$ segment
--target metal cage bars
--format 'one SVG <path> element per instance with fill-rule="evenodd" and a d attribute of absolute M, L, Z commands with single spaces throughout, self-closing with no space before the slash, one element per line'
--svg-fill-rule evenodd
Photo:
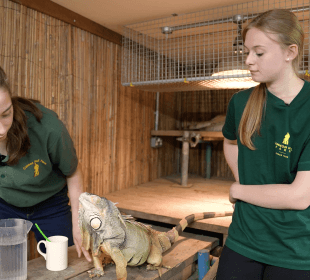
<path fill-rule="evenodd" d="M 305 5 L 304 0 L 282 1 L 270 1 L 260 0 L 193 13 L 124 26 L 124 30 L 122 54 L 122 85 L 127 86 L 134 86 L 147 91 L 177 91 L 200 90 L 224 88 L 247 88 L 254 85 L 250 73 L 246 72 L 245 57 L 242 51 L 242 42 L 240 36 L 240 28 L 248 24 L 248 22 L 259 14 L 270 9 L 277 8 L 289 9 L 297 16 L 304 30 L 305 36 L 303 55 L 300 67 L 300 73 L 304 78 L 309 79 L 309 17 L 310 13 L 309 6 Z M 243 72 L 236 71 L 236 69 L 243 70 Z"/>

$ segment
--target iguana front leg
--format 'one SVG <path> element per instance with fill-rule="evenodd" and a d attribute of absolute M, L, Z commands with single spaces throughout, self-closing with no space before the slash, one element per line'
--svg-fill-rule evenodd
<path fill-rule="evenodd" d="M 112 263 L 112 260 L 110 256 L 108 255 L 103 251 L 104 252 L 99 253 L 99 255 L 93 255 L 93 263 L 95 267 L 95 268 L 89 271 L 88 272 L 90 278 L 97 277 L 95 276 L 100 277 L 104 275 L 103 262 L 104 259 L 104 265 L 111 263 Z"/>
<path fill-rule="evenodd" d="M 103 243 L 101 246 L 104 251 L 108 254 L 110 255 L 116 266 L 116 272 L 117 280 L 127 280 L 127 271 L 126 266 L 127 268 L 127 262 L 123 254 L 119 248 L 117 247 L 113 247 L 108 243 Z"/>
<path fill-rule="evenodd" d="M 104 272 L 102 263 L 102 259 L 101 257 L 93 256 L 93 261 L 95 268 L 89 271 L 88 272 L 90 278 L 97 277 L 95 276 L 100 277 L 104 275 Z"/>

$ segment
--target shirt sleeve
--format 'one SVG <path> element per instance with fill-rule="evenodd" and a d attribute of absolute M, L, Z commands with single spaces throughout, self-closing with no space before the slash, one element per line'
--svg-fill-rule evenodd
<path fill-rule="evenodd" d="M 234 106 L 235 95 L 233 95 L 228 105 L 227 113 L 226 116 L 225 123 L 222 130 L 224 137 L 230 140 L 236 140 L 237 138 L 236 130 L 235 113 L 235 104 Z"/>
<path fill-rule="evenodd" d="M 310 137 L 309 137 L 304 146 L 304 148 L 302 152 L 299 160 L 298 165 L 297 171 L 309 171 L 310 169 Z"/>
<path fill-rule="evenodd" d="M 66 176 L 70 176 L 74 173 L 76 169 L 78 164 L 78 160 L 73 142 L 68 131 L 62 121 L 56 117 L 58 120 L 51 130 L 50 139 L 50 147 L 48 147 L 48 151 L 50 159 L 53 165 L 56 165 L 61 172 Z"/>

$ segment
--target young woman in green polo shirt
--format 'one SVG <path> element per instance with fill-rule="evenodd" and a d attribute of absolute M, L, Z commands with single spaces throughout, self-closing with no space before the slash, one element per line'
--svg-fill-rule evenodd
<path fill-rule="evenodd" d="M 43 106 L 36 101 L 15 96 L 13 98 L 6 74 L 0 66 L 0 219 L 17 218 L 25 219 L 38 224 L 46 236 L 60 235 L 67 236 L 69 246 L 75 244 L 79 256 L 83 253 L 89 262 L 91 260 L 90 255 L 81 245 L 81 237 L 78 225 L 78 211 L 79 203 L 78 198 L 82 191 L 82 175 L 72 140 L 65 126 L 59 119 L 57 114 Z M 37 241 L 44 239 L 37 229 L 33 228 Z M 68 205 L 69 199 L 67 195 L 69 190 L 71 206 Z M 45 251 L 44 245 L 41 250 Z"/>
<path fill-rule="evenodd" d="M 225 124 L 223 128 L 225 157 L 237 181 L 230 187 L 230 201 L 236 204 L 227 239 L 220 259 L 217 280 L 240 279 L 248 280 L 257 279 L 281 280 L 310 279 L 310 124 L 310 83 L 299 78 L 298 70 L 303 50 L 304 33 L 296 16 L 287 10 L 276 9 L 262 13 L 251 22 L 243 31 L 243 38 L 246 55 L 246 64 L 251 72 L 253 80 L 260 83 L 257 87 L 235 93 L 229 103 Z"/>

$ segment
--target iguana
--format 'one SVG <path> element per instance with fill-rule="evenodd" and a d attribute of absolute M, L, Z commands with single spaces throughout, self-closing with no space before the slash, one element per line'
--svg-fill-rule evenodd
<path fill-rule="evenodd" d="M 186 226 L 194 221 L 209 218 L 231 216 L 233 212 L 207 212 L 188 216 L 180 221 L 178 225 L 168 232 L 159 232 L 144 224 L 130 219 L 129 216 L 122 215 L 114 203 L 103 197 L 85 192 L 79 196 L 79 226 L 82 238 L 82 246 L 87 250 L 91 249 L 94 264 L 95 268 L 88 273 L 90 278 L 97 276 L 99 277 L 104 275 L 102 261 L 105 257 L 107 262 L 114 262 L 116 266 L 116 272 L 117 280 L 127 280 L 127 266 L 137 266 L 147 262 L 147 270 L 153 270 L 158 269 L 162 266 L 162 253 L 168 250 L 177 239 Z"/>

